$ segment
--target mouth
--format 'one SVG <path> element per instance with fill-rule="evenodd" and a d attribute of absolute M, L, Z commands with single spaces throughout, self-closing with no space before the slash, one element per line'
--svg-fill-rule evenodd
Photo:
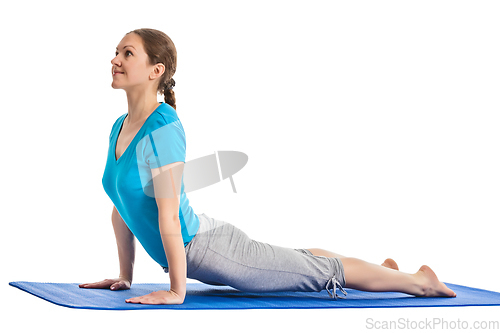
<path fill-rule="evenodd" d="M 114 76 L 118 74 L 123 74 L 123 72 L 115 71 L 111 74 Z"/>

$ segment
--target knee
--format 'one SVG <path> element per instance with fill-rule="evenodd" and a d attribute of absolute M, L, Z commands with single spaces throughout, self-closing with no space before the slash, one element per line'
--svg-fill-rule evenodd
<path fill-rule="evenodd" d="M 317 256 L 321 256 L 333 258 L 344 258 L 345 256 L 326 250 L 318 248 L 310 248 L 312 249 L 308 249 L 313 255 Z"/>
<path fill-rule="evenodd" d="M 310 249 L 306 249 L 309 250 L 313 255 L 318 256 L 327 256 L 326 253 L 329 252 L 323 249 L 317 248 L 308 248 Z"/>

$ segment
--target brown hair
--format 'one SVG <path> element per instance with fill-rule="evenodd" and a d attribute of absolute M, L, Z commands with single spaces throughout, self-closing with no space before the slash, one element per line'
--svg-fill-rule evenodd
<path fill-rule="evenodd" d="M 175 86 L 175 80 L 171 77 L 175 74 L 177 62 L 177 54 L 175 46 L 171 39 L 164 33 L 159 30 L 144 28 L 131 31 L 126 34 L 135 33 L 141 37 L 143 42 L 143 46 L 148 56 L 150 64 L 153 65 L 160 63 L 165 64 L 165 71 L 159 80 L 157 92 L 164 95 L 165 104 L 166 103 L 176 109 L 176 103 L 175 94 L 172 88 Z"/>

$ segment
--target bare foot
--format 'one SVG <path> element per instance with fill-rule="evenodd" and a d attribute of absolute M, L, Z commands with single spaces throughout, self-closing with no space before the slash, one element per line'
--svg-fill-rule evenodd
<path fill-rule="evenodd" d="M 436 275 L 430 267 L 423 265 L 415 275 L 420 277 L 422 280 L 422 294 L 416 296 L 429 297 L 456 297 L 456 293 L 450 289 L 443 283 L 439 281 Z"/>
<path fill-rule="evenodd" d="M 381 265 L 388 268 L 396 270 L 400 270 L 399 269 L 397 264 L 393 259 L 389 258 L 385 260 Z"/>

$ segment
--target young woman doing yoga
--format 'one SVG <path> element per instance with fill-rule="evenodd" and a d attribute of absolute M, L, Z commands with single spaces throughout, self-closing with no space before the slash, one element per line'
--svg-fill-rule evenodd
<path fill-rule="evenodd" d="M 184 191 L 183 173 L 186 153 L 185 133 L 176 111 L 173 76 L 176 70 L 177 56 L 176 49 L 170 38 L 161 31 L 150 29 L 137 29 L 126 34 L 116 48 L 116 56 L 111 60 L 112 88 L 126 91 L 129 112 L 121 116 L 114 123 L 111 131 L 107 161 L 102 180 L 104 189 L 114 204 L 111 217 L 117 243 L 120 268 L 120 277 L 93 283 L 80 284 L 80 288 L 108 288 L 112 290 L 129 289 L 132 285 L 136 237 L 148 253 L 170 275 L 170 290 L 163 290 L 126 300 L 131 303 L 154 304 L 180 304 L 185 301 L 187 277 L 209 284 L 230 286 L 243 291 L 265 292 L 280 291 L 320 291 L 326 289 L 332 298 L 345 296 L 344 287 L 367 291 L 392 291 L 427 297 L 456 297 L 455 293 L 439 280 L 431 269 L 424 265 L 415 274 L 401 273 L 392 258 L 379 265 L 316 248 L 296 249 L 281 247 L 253 240 L 232 224 L 212 218 L 204 214 L 195 214 Z M 157 102 L 158 93 L 164 95 L 164 102 Z"/>

